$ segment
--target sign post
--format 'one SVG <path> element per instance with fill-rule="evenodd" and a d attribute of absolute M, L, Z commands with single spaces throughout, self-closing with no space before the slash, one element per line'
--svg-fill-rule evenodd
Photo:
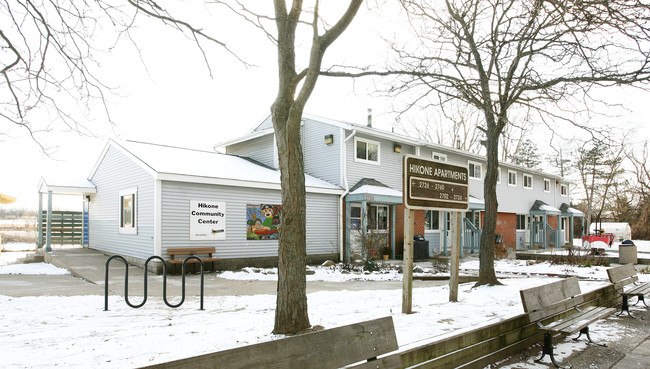
<path fill-rule="evenodd" d="M 452 165 L 445 162 L 424 159 L 411 155 L 405 155 L 403 161 L 403 201 L 406 208 L 404 216 L 405 232 L 403 266 L 403 294 L 402 313 L 411 313 L 412 301 L 412 273 L 413 265 L 414 209 L 428 210 L 451 211 L 452 233 L 452 261 L 450 276 L 450 301 L 457 301 L 458 279 L 458 259 L 460 254 L 461 212 L 468 210 L 469 200 L 468 171 L 467 167 Z"/>
<path fill-rule="evenodd" d="M 408 314 L 412 313 L 412 296 L 414 249 L 414 223 L 415 211 L 411 209 L 405 208 L 404 211 L 404 227 L 405 225 L 404 233 L 405 233 L 403 257 L 403 287 L 402 310 L 403 313 Z"/>

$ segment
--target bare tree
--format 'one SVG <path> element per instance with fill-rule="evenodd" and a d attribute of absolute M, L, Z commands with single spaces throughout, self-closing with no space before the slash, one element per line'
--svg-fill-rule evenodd
<path fill-rule="evenodd" d="M 70 94 L 71 99 L 87 103 L 96 98 L 105 107 L 105 93 L 110 90 L 93 67 L 97 62 L 93 38 L 101 25 L 114 27 L 118 36 L 129 37 L 129 31 L 140 16 L 156 19 L 186 35 L 197 46 L 211 75 L 210 62 L 203 48 L 214 44 L 245 64 L 227 44 L 188 22 L 176 17 L 154 0 L 126 0 L 130 6 L 108 0 L 96 0 L 88 2 L 61 1 L 5 0 L 0 6 L 2 23 L 0 37 L 3 46 L 1 94 L 2 108 L 0 117 L 29 131 L 32 135 L 50 127 L 40 128 L 27 115 L 34 107 L 44 104 L 53 109 L 59 119 L 68 127 L 77 131 L 87 130 L 82 121 L 74 118 L 65 107 L 59 105 L 56 93 L 63 91 Z M 296 333 L 310 326 L 307 309 L 305 265 L 306 253 L 305 177 L 300 135 L 300 124 L 304 108 L 315 87 L 326 50 L 346 29 L 354 18 L 363 0 L 350 0 L 348 6 L 334 23 L 329 23 L 321 14 L 320 1 L 316 0 L 308 5 L 301 0 L 291 1 L 275 0 L 269 13 L 257 12 L 240 1 L 212 1 L 223 10 L 262 30 L 276 46 L 279 78 L 277 96 L 271 107 L 271 111 L 279 155 L 283 208 L 283 228 L 279 243 L 279 278 L 274 333 Z M 310 44 L 304 55 L 298 55 L 301 45 Z M 269 5 L 250 2 L 251 7 Z M 299 61 L 307 61 L 301 66 Z"/>
<path fill-rule="evenodd" d="M 633 231 L 633 237 L 641 239 L 648 239 L 650 236 L 650 170 L 648 164 L 648 144 L 646 140 L 640 153 L 631 151 L 626 154 L 628 158 L 634 167 L 633 172 L 637 181 L 637 187 L 636 192 L 638 199 L 636 206 L 638 216 L 635 221 L 631 223 Z"/>
<path fill-rule="evenodd" d="M 110 86 L 100 71 L 101 57 L 112 49 L 120 39 L 130 39 L 130 30 L 138 24 L 138 19 L 144 16 L 159 19 L 183 33 L 195 42 L 201 50 L 205 43 L 214 44 L 236 57 L 226 44 L 183 21 L 175 18 L 153 0 L 128 1 L 129 5 L 110 0 L 74 1 L 5 0 L 0 3 L 0 51 L 0 132 L 5 133 L 13 129 L 24 130 L 47 152 L 48 146 L 42 144 L 45 134 L 54 130 L 72 131 L 91 136 L 94 127 L 88 126 L 89 112 L 99 107 L 104 113 L 103 121 L 113 122 L 106 100 L 116 86 Z"/>
<path fill-rule="evenodd" d="M 300 126 L 304 108 L 316 85 L 324 55 L 327 49 L 345 30 L 353 20 L 363 0 L 350 0 L 348 7 L 333 26 L 321 33 L 320 9 L 318 0 L 311 12 L 303 11 L 303 1 L 295 0 L 287 10 L 285 0 L 275 0 L 274 4 L 277 33 L 278 68 L 279 80 L 278 93 L 271 109 L 280 165 L 283 208 L 283 227 L 279 243 L 279 271 L 274 333 L 296 333 L 310 326 L 307 310 L 306 283 L 305 267 L 306 263 L 306 250 L 305 179 L 303 157 L 300 135 Z M 296 35 L 298 26 L 306 26 L 311 34 L 311 45 L 306 66 L 298 67 L 296 57 Z"/>
<path fill-rule="evenodd" d="M 483 133 L 475 128 L 480 118 L 477 114 L 475 110 L 469 109 L 464 105 L 454 106 L 451 105 L 445 109 L 429 109 L 419 113 L 412 117 L 406 117 L 407 123 L 403 123 L 404 119 L 400 119 L 402 130 L 408 134 L 415 134 L 415 136 L 426 141 L 452 147 L 479 154 L 482 147 L 480 143 Z"/>
<path fill-rule="evenodd" d="M 620 176 L 624 172 L 621 167 L 624 157 L 624 145 L 621 143 L 615 146 L 610 139 L 609 143 L 602 141 L 589 142 L 582 145 L 577 149 L 576 156 L 575 167 L 580 179 L 586 202 L 587 207 L 586 220 L 588 226 L 592 223 L 593 219 L 600 219 L 608 201 L 608 195 Z"/>
<path fill-rule="evenodd" d="M 477 0 L 402 0 L 402 5 L 408 12 L 414 35 L 403 41 L 391 44 L 398 58 L 383 73 L 361 72 L 352 75 L 400 75 L 391 91 L 411 94 L 414 100 L 440 105 L 462 102 L 482 113 L 483 120 L 479 128 L 485 135 L 487 166 L 484 182 L 485 220 L 481 243 L 480 267 L 478 285 L 499 283 L 494 273 L 494 240 L 498 205 L 496 192 L 499 140 L 506 127 L 512 124 L 514 114 L 522 114 L 550 126 L 560 123 L 588 129 L 589 125 L 578 119 L 582 113 L 589 113 L 590 103 L 598 102 L 591 93 L 597 88 L 624 85 L 646 86 L 650 73 L 648 50 L 650 6 L 641 1 L 568 1 L 538 0 L 527 2 L 512 0 L 481 1 Z"/>

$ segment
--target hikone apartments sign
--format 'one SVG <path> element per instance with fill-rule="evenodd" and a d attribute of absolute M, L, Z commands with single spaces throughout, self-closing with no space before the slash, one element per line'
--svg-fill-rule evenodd
<path fill-rule="evenodd" d="M 467 211 L 469 201 L 468 168 L 435 161 L 422 159 L 418 157 L 407 155 L 404 159 L 404 202 L 407 208 L 413 209 Z"/>
<path fill-rule="evenodd" d="M 226 206 L 225 202 L 203 201 L 190 200 L 190 240 L 226 240 Z"/>

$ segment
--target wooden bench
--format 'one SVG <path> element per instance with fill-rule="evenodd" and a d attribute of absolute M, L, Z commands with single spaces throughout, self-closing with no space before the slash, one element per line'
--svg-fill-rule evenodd
<path fill-rule="evenodd" d="M 353 368 L 401 368 L 401 355 L 391 355 L 381 358 L 376 357 L 399 349 L 394 328 L 392 317 L 385 317 L 373 320 L 357 323 L 336 328 L 298 335 L 266 342 L 154 365 L 147 368 L 169 369 L 174 368 L 226 368 L 233 369 L 246 368 L 281 369 L 292 368 L 331 369 L 357 363 Z"/>
<path fill-rule="evenodd" d="M 201 258 L 204 263 L 211 262 L 212 264 L 212 271 L 216 270 L 214 262 L 222 260 L 219 258 L 213 257 L 213 253 L 215 253 L 215 247 L 190 247 L 188 248 L 168 248 L 167 253 L 171 258 L 167 261 L 171 264 L 173 264 L 175 269 L 177 264 L 182 264 L 187 256 L 196 256 Z M 198 260 L 194 259 L 189 259 L 186 263 L 198 263 Z M 185 256 L 178 259 L 174 258 L 177 256 Z"/>
<path fill-rule="evenodd" d="M 553 355 L 552 337 L 556 334 L 562 334 L 566 335 L 573 334 L 579 331 L 580 333 L 574 340 L 585 334 L 590 343 L 594 343 L 590 338 L 588 325 L 615 312 L 615 308 L 592 306 L 582 309 L 578 308 L 584 301 L 584 297 L 581 293 L 577 278 L 573 277 L 537 287 L 521 290 L 520 294 L 525 312 L 527 313 L 531 322 L 536 322 L 540 329 L 544 330 L 544 338 L 542 355 L 536 362 L 541 361 L 549 353 L 553 365 L 559 367 Z"/>
<path fill-rule="evenodd" d="M 638 299 L 635 305 L 642 301 L 646 307 L 648 307 L 644 299 L 644 295 L 650 293 L 650 284 L 641 282 L 638 282 L 638 277 L 633 264 L 628 264 L 610 268 L 607 271 L 610 282 L 613 284 L 616 290 L 622 297 L 622 305 L 621 312 L 616 315 L 619 316 L 625 312 L 627 312 L 629 316 L 634 318 L 629 311 L 628 298 L 631 296 L 637 296 Z"/>

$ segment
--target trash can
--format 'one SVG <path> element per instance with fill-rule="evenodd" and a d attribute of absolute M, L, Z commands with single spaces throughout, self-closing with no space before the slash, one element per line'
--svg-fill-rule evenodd
<path fill-rule="evenodd" d="M 636 264 L 638 260 L 637 259 L 637 246 L 630 240 L 624 240 L 619 246 L 619 264 Z"/>
<path fill-rule="evenodd" d="M 425 240 L 425 238 L 421 235 L 414 235 L 414 253 L 413 260 L 420 260 L 429 259 L 429 254 L 428 250 L 429 246 L 429 241 Z"/>

